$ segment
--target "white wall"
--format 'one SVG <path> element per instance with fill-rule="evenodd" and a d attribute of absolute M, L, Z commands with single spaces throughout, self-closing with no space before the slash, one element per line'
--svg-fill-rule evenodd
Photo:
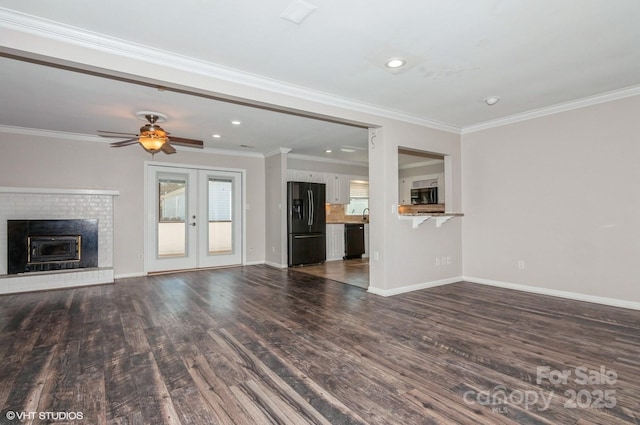
<path fill-rule="evenodd" d="M 143 261 L 138 255 L 144 252 L 144 162 L 151 159 L 150 155 L 137 146 L 111 148 L 108 143 L 102 143 L 6 133 L 0 133 L 0 186 L 75 189 L 99 189 L 120 191 L 114 202 L 114 268 L 116 277 L 144 273 Z M 215 155 L 198 152 L 180 150 L 175 155 L 156 154 L 155 160 L 161 162 L 241 169 L 247 169 L 246 199 L 251 208 L 246 212 L 247 246 L 247 262 L 264 262 L 265 231 L 264 159 L 260 158 Z"/>
<path fill-rule="evenodd" d="M 286 216 L 286 185 L 285 181 L 287 162 L 286 153 L 278 153 L 265 158 L 266 227 L 265 231 L 266 235 L 266 263 L 275 267 L 279 267 L 283 268 L 287 266 Z"/>
<path fill-rule="evenodd" d="M 640 258 L 640 142 L 640 95 L 487 130 L 462 135 L 463 172 L 463 234 L 464 274 L 467 278 L 488 283 L 524 285 L 539 291 L 559 291 L 595 297 L 639 302 L 638 265 Z M 524 261 L 524 270 L 518 267 L 518 261 Z"/>
<path fill-rule="evenodd" d="M 374 130 L 376 138 L 369 144 L 370 218 L 370 291 L 384 295 L 389 295 L 410 290 L 460 280 L 462 269 L 461 223 L 464 218 L 455 218 L 438 229 L 433 221 L 428 221 L 414 229 L 411 221 L 400 219 L 397 214 L 398 194 L 398 146 L 448 155 L 452 169 L 451 177 L 446 184 L 451 196 L 447 209 L 452 212 L 459 212 L 461 204 L 460 167 L 460 147 L 458 135 L 411 124 L 384 121 L 382 128 Z M 436 257 L 451 257 L 451 264 L 436 266 Z"/>

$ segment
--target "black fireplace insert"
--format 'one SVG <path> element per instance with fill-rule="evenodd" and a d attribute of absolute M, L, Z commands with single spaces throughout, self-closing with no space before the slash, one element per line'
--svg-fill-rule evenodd
<path fill-rule="evenodd" d="M 98 267 L 98 219 L 72 219 L 68 220 L 7 220 L 8 252 L 8 274 L 15 274 L 29 272 L 73 269 L 94 267 Z"/>

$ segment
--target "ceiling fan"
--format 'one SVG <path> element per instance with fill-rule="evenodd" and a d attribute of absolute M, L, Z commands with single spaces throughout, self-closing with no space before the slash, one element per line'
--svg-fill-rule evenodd
<path fill-rule="evenodd" d="M 137 118 L 148 121 L 149 122 L 140 128 L 139 134 L 117 132 L 98 130 L 98 135 L 103 137 L 116 138 L 123 138 L 128 137 L 127 139 L 111 143 L 111 147 L 121 147 L 139 143 L 145 150 L 153 155 L 160 151 L 169 154 L 176 153 L 176 149 L 171 145 L 179 145 L 199 148 L 203 148 L 203 141 L 199 140 L 175 137 L 161 128 L 158 123 L 167 121 L 167 116 L 158 112 L 142 111 L 136 113 Z"/>

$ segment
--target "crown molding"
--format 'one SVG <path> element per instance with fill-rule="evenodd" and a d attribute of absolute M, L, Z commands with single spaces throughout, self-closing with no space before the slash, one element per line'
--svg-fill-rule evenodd
<path fill-rule="evenodd" d="M 582 108 L 634 96 L 640 95 L 640 85 L 620 89 L 611 91 L 592 96 L 547 107 L 516 114 L 502 118 L 468 126 L 462 128 L 461 135 L 469 134 L 475 132 L 507 125 L 546 116 Z"/>
<path fill-rule="evenodd" d="M 288 154 L 287 157 L 293 159 L 312 161 L 318 162 L 338 164 L 355 166 L 364 167 L 368 167 L 368 162 L 352 161 L 329 158 L 318 157 L 306 155 L 298 154 Z"/>
<path fill-rule="evenodd" d="M 264 155 L 265 158 L 277 155 L 284 154 L 286 155 L 287 154 L 292 150 L 291 148 L 287 148 L 281 147 L 265 154 Z"/>
<path fill-rule="evenodd" d="M 211 77 L 229 82 L 335 107 L 419 125 L 455 134 L 460 134 L 460 128 L 444 123 L 419 117 L 399 111 L 361 102 L 354 100 L 242 71 L 143 45 L 131 42 L 18 12 L 5 8 L 0 8 L 0 27 L 52 40 L 68 43 L 93 50 L 134 59 L 190 73 Z"/>
<path fill-rule="evenodd" d="M 108 143 L 110 141 L 99 136 L 59 131 L 38 129 L 34 128 L 18 127 L 14 126 L 0 125 L 0 133 L 18 134 L 23 135 L 40 137 L 59 138 L 68 140 L 85 141 L 104 143 Z"/>
<path fill-rule="evenodd" d="M 46 130 L 30 128 L 0 125 L 0 133 L 4 133 L 24 135 L 30 136 L 54 138 L 79 141 L 103 143 L 110 143 L 111 141 L 102 137 L 91 135 L 58 131 Z M 264 154 L 257 152 L 247 152 L 229 149 L 209 148 L 196 148 L 185 146 L 176 146 L 177 151 L 186 151 L 218 155 L 234 156 L 258 158 L 265 158 Z"/>

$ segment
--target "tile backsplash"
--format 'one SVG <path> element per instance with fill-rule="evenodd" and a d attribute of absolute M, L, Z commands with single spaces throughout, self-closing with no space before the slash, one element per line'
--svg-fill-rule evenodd
<path fill-rule="evenodd" d="M 330 224 L 333 223 L 360 222 L 362 222 L 362 215 L 347 215 L 345 212 L 345 205 L 341 204 L 325 204 L 326 212 L 326 222 Z M 368 218 L 367 220 L 364 222 L 368 222 Z"/>

